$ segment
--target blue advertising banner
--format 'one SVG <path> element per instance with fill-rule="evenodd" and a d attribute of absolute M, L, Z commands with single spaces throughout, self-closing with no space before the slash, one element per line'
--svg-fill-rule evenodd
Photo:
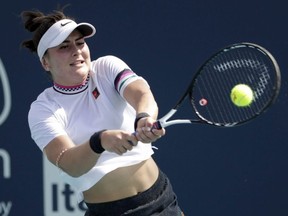
<path fill-rule="evenodd" d="M 6 2 L 0 13 L 1 32 L 0 71 L 0 216 L 15 216 L 19 215 L 40 216 L 82 216 L 85 212 L 85 204 L 77 203 L 75 190 L 58 178 L 57 170 L 44 156 L 31 138 L 27 120 L 27 116 L 30 105 L 43 90 L 51 84 L 40 63 L 38 57 L 21 48 L 20 43 L 32 36 L 24 29 L 20 16 L 22 10 L 38 9 L 44 12 L 50 12 L 60 5 L 71 4 L 65 11 L 69 15 L 75 17 L 78 22 L 90 22 L 98 29 L 95 37 L 87 39 L 93 59 L 110 54 L 116 55 L 126 61 L 134 71 L 147 79 L 158 103 L 161 117 L 171 108 L 185 89 L 197 68 L 213 53 L 226 45 L 238 42 L 250 42 L 259 44 L 268 49 L 278 61 L 282 74 L 282 84 L 279 97 L 271 109 L 255 120 L 242 126 L 225 129 L 201 125 L 179 125 L 167 128 L 166 135 L 155 143 L 158 148 L 153 156 L 159 165 L 168 175 L 178 196 L 180 205 L 186 216 L 288 216 L 288 175 L 287 170 L 288 162 L 287 109 L 288 31 L 287 27 L 288 15 L 285 1 L 235 0 L 214 1 L 210 0 L 197 1 L 181 0 L 88 0 L 84 1 L 76 0 L 72 2 L 51 0 L 43 2 L 32 0 L 25 2 L 12 0 Z M 185 116 L 190 115 L 189 105 L 178 114 Z"/>

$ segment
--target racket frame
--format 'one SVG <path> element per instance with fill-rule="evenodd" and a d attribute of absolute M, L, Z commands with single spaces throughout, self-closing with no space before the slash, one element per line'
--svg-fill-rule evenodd
<path fill-rule="evenodd" d="M 218 126 L 227 127 L 231 127 L 245 123 L 255 118 L 265 111 L 275 102 L 279 94 L 281 85 L 281 74 L 279 66 L 276 60 L 270 52 L 266 49 L 259 45 L 253 43 L 245 42 L 241 42 L 243 43 L 238 43 L 227 46 L 221 49 L 208 58 L 201 66 L 193 77 L 188 87 L 184 93 L 177 102 L 175 106 L 166 114 L 161 118 L 154 123 L 153 128 L 161 129 L 175 124 L 204 123 L 211 125 Z M 191 104 L 198 118 L 199 119 L 176 119 L 168 121 L 177 111 L 183 102 L 188 96 L 193 99 L 191 95 L 191 91 L 198 77 L 202 70 L 207 64 L 213 58 L 223 52 L 226 52 L 232 49 L 238 48 L 240 47 L 247 47 L 254 48 L 261 52 L 269 58 L 275 68 L 276 76 L 275 82 L 274 93 L 270 101 L 266 105 L 266 106 L 257 113 L 251 118 L 241 122 L 229 123 L 216 123 L 208 120 L 201 116 L 194 105 L 194 100 Z"/>

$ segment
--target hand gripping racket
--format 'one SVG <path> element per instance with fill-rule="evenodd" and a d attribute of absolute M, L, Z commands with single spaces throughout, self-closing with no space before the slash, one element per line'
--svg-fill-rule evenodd
<path fill-rule="evenodd" d="M 216 126 L 229 127 L 239 125 L 255 118 L 268 109 L 275 101 L 280 91 L 281 77 L 279 66 L 273 56 L 264 48 L 258 45 L 250 43 L 238 43 L 225 47 L 210 57 L 199 69 L 194 76 L 189 86 L 186 91 L 173 108 L 165 115 L 154 123 L 154 128 L 161 129 L 175 124 L 194 123 L 202 123 Z M 246 84 L 253 90 L 253 101 L 249 106 L 243 107 L 239 107 L 233 104 L 230 95 L 232 88 L 238 84 Z M 178 110 L 181 105 L 186 98 L 189 98 L 193 111 L 196 115 L 196 119 L 181 119 L 169 120 Z"/>

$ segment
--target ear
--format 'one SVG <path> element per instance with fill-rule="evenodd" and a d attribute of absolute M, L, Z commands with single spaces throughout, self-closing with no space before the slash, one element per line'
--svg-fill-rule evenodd
<path fill-rule="evenodd" d="M 43 70 L 50 71 L 49 63 L 47 62 L 46 58 L 43 57 L 41 61 L 42 67 L 45 69 Z"/>

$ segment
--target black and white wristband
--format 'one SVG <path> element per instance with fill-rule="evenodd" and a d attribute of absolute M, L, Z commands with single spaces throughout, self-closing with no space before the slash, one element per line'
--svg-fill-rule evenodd
<path fill-rule="evenodd" d="M 150 115 L 149 114 L 145 112 L 140 112 L 142 113 L 138 113 L 136 116 L 134 123 L 134 129 L 136 130 L 137 129 L 137 125 L 139 120 L 146 117 L 150 117 Z"/>
<path fill-rule="evenodd" d="M 94 133 L 90 138 L 89 143 L 91 148 L 95 153 L 100 154 L 104 152 L 106 150 L 102 147 L 101 140 L 101 134 L 105 131 L 107 130 L 105 129 Z"/>

